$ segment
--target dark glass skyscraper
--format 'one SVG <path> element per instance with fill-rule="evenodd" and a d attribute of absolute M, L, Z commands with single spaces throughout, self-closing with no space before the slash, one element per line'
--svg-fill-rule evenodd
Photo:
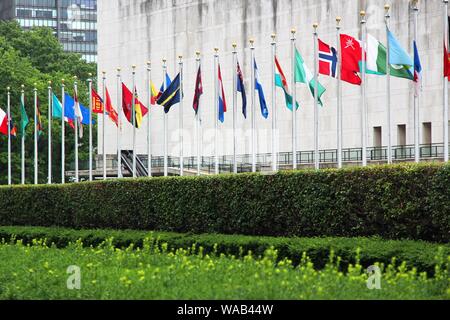
<path fill-rule="evenodd" d="M 16 19 L 24 29 L 36 26 L 42 26 L 51 27 L 54 31 L 65 51 L 80 53 L 85 60 L 89 62 L 96 62 L 97 54 L 97 0 L 0 0 L 0 19 L 7 20 Z"/>

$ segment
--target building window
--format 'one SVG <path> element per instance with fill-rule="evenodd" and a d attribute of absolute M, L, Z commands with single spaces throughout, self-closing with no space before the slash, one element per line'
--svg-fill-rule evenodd
<path fill-rule="evenodd" d="M 406 146 L 406 125 L 402 124 L 397 126 L 397 145 L 400 146 Z"/>
<path fill-rule="evenodd" d="M 382 147 L 382 127 L 374 127 L 374 131 L 373 146 L 376 147 Z"/>
<path fill-rule="evenodd" d="M 422 144 L 427 145 L 431 145 L 432 143 L 432 123 L 430 122 L 425 122 L 427 123 L 423 123 L 422 134 Z"/>

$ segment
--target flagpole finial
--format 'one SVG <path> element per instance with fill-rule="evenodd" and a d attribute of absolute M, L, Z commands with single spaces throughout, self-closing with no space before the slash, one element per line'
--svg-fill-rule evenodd
<path fill-rule="evenodd" d="M 201 55 L 200 51 L 197 51 L 195 52 L 196 56 L 196 61 L 200 61 L 200 55 Z"/>
<path fill-rule="evenodd" d="M 166 58 L 163 58 L 162 61 L 164 64 L 168 61 L 167 60 Z"/>
<path fill-rule="evenodd" d="M 388 13 L 390 9 L 390 5 L 389 4 L 385 4 L 384 8 L 387 14 L 387 11 Z"/>
<path fill-rule="evenodd" d="M 219 48 L 215 47 L 214 49 L 216 56 L 218 54 L 219 50 Z"/>
<path fill-rule="evenodd" d="M 52 81 L 50 79 L 48 82 L 49 88 L 52 84 Z"/>
<path fill-rule="evenodd" d="M 271 36 L 272 39 L 275 43 L 276 38 L 276 34 L 274 33 L 272 33 Z"/>
<path fill-rule="evenodd" d="M 37 83 L 36 82 L 32 85 L 34 85 L 34 90 L 36 90 Z"/>
<path fill-rule="evenodd" d="M 253 38 L 252 37 L 249 41 L 250 45 L 250 49 L 254 49 L 254 42 L 255 42 Z"/>
<path fill-rule="evenodd" d="M 119 67 L 116 69 L 119 73 L 121 70 L 121 68 Z"/>
<path fill-rule="evenodd" d="M 10 87 L 8 85 L 7 89 L 8 93 L 10 91 Z"/>
<path fill-rule="evenodd" d="M 151 65 L 151 61 L 149 59 L 146 64 L 149 66 Z"/>
<path fill-rule="evenodd" d="M 235 43 L 233 43 L 232 46 L 235 51 L 237 47 L 237 44 Z"/>
<path fill-rule="evenodd" d="M 291 29 L 291 33 L 292 37 L 291 35 L 291 40 L 294 41 L 295 39 L 296 29 L 294 28 Z"/>
<path fill-rule="evenodd" d="M 363 10 L 361 12 L 360 10 L 360 15 L 363 19 L 366 15 L 366 12 Z"/>
<path fill-rule="evenodd" d="M 317 29 L 319 25 L 316 21 L 316 23 L 313 23 L 313 27 L 315 31 L 313 32 L 317 32 Z"/>
<path fill-rule="evenodd" d="M 342 20 L 343 19 L 339 16 L 337 16 L 336 19 L 337 24 L 339 25 Z"/>

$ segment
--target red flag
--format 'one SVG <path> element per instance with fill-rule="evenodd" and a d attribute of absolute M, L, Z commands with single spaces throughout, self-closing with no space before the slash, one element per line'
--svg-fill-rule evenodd
<path fill-rule="evenodd" d="M 193 105 L 193 109 L 194 109 L 196 114 L 198 113 L 200 102 L 200 97 L 203 93 L 202 79 L 201 74 L 201 67 L 199 66 L 197 75 L 195 87 L 195 91 Z"/>
<path fill-rule="evenodd" d="M 359 75 L 360 67 L 360 63 L 362 60 L 362 49 L 361 45 L 359 41 L 353 37 L 341 33 L 341 39 L 340 37 L 341 45 L 341 58 L 342 62 L 341 69 L 341 79 L 352 84 L 361 85 L 361 79 Z"/>
<path fill-rule="evenodd" d="M 127 120 L 132 124 L 133 122 L 132 111 L 133 93 L 128 89 L 124 83 L 122 83 L 122 108 Z M 135 94 L 135 113 L 136 127 L 139 128 L 141 124 L 143 117 L 148 113 L 148 109 L 139 101 Z"/>
<path fill-rule="evenodd" d="M 450 54 L 447 50 L 447 49 L 444 44 L 444 77 L 447 77 L 450 82 Z"/>
<path fill-rule="evenodd" d="M 98 114 L 103 113 L 103 101 L 102 99 L 94 89 L 92 89 L 92 112 Z"/>
<path fill-rule="evenodd" d="M 118 126 L 118 115 L 113 106 L 112 105 L 110 96 L 107 88 L 105 88 L 106 94 L 106 111 L 108 114 L 111 120 Z"/>

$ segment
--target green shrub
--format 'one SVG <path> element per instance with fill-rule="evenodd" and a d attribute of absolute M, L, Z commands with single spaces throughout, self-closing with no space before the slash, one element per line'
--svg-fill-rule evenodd
<path fill-rule="evenodd" d="M 280 259 L 288 258 L 295 264 L 299 263 L 303 252 L 307 253 L 316 267 L 321 268 L 328 262 L 331 251 L 337 256 L 341 257 L 343 266 L 356 262 L 356 251 L 360 248 L 359 258 L 362 265 L 366 267 L 378 262 L 389 264 L 394 256 L 398 262 L 405 261 L 408 267 L 415 267 L 419 270 L 433 275 L 436 262 L 435 256 L 441 247 L 445 256 L 450 256 L 450 245 L 441 245 L 419 241 L 404 240 L 400 241 L 375 238 L 300 238 L 264 237 L 229 235 L 209 234 L 199 235 L 170 233 L 166 232 L 149 232 L 129 230 L 124 231 L 110 230 L 76 230 L 57 228 L 29 227 L 0 227 L 0 239 L 8 241 L 12 239 L 21 240 L 25 243 L 30 244 L 36 239 L 46 239 L 47 244 L 54 243 L 57 247 L 62 248 L 81 239 L 84 245 L 96 247 L 109 238 L 113 237 L 112 243 L 115 247 L 126 248 L 132 244 L 136 247 L 142 247 L 145 238 L 151 237 L 158 240 L 159 245 L 166 242 L 171 249 L 189 249 L 194 245 L 203 247 L 206 254 L 215 251 L 220 254 L 239 256 L 250 251 L 256 256 L 262 256 L 267 249 L 274 247 L 277 251 Z"/>
<path fill-rule="evenodd" d="M 115 180 L 100 182 L 45 186 L 17 186 L 0 188 L 0 225 L 58 226 L 72 228 L 97 228 L 153 230 L 187 233 L 212 233 L 278 236 L 299 236 L 304 237 L 327 236 L 347 237 L 364 236 L 378 236 L 389 239 L 409 239 L 445 242 L 450 241 L 450 165 L 424 164 L 420 165 L 402 165 L 315 171 L 311 170 L 284 172 L 273 175 L 251 174 L 191 177 Z"/>

